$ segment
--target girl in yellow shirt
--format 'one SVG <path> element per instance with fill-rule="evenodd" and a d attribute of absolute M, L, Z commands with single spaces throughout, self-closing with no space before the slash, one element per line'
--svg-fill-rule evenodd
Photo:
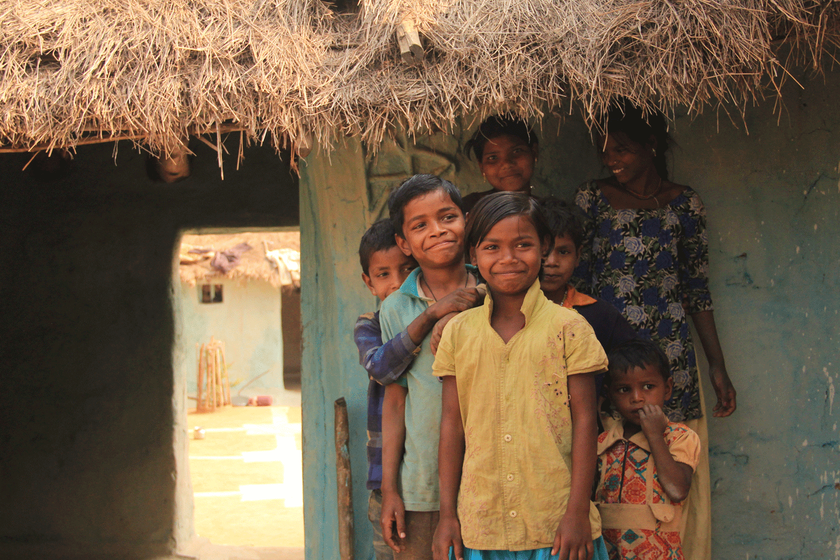
<path fill-rule="evenodd" d="M 593 375 L 606 371 L 607 359 L 589 324 L 575 312 L 552 303 L 541 292 L 538 279 L 542 261 L 554 241 L 542 210 L 535 200 L 519 193 L 496 193 L 481 199 L 469 216 L 466 235 L 472 261 L 477 266 L 489 289 L 483 306 L 460 313 L 444 328 L 432 372 L 443 379 L 443 405 L 439 451 L 440 519 L 432 546 L 435 560 L 453 559 L 572 560 L 607 559 L 597 511 L 589 499 L 595 472 L 597 432 Z"/>

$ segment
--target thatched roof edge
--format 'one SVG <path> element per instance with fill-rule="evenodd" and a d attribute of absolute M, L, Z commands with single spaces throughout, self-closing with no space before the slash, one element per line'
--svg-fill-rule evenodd
<path fill-rule="evenodd" d="M 300 241 L 299 232 L 247 232 L 249 233 L 226 234 L 184 235 L 181 241 L 179 256 L 179 276 L 181 281 L 191 287 L 221 279 L 262 280 L 277 288 L 294 289 L 300 288 Z M 230 250 L 243 243 L 248 245 L 251 249 L 241 253 L 237 265 L 225 273 L 213 267 L 211 262 L 216 253 Z"/>
<path fill-rule="evenodd" d="M 818 69 L 824 52 L 834 53 L 840 36 L 840 2 L 821 0 L 662 1 L 578 0 L 361 0 L 359 14 L 336 14 L 321 0 L 252 0 L 148 2 L 8 0 L 0 12 L 0 150 L 67 147 L 128 137 L 163 155 L 183 148 L 188 135 L 210 134 L 217 148 L 225 131 L 240 131 L 242 140 L 305 147 L 315 142 L 329 147 L 342 135 L 356 135 L 375 147 L 395 125 L 414 133 L 450 128 L 462 115 L 514 110 L 529 119 L 574 101 L 587 118 L 595 116 L 618 95 L 660 109 L 683 105 L 696 114 L 709 104 L 729 104 L 738 110 L 768 89 L 778 88 L 791 64 L 804 63 Z M 395 36 L 404 24 L 418 29 L 426 56 L 418 66 L 403 63 Z M 779 45 L 791 45 L 792 56 L 779 59 Z"/>

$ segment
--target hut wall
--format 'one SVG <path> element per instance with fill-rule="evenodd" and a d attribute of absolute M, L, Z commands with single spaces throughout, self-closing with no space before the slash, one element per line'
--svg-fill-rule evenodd
<path fill-rule="evenodd" d="M 0 496 L 0 558 L 144 558 L 167 554 L 191 538 L 192 498 L 187 475 L 186 378 L 176 370 L 173 280 L 177 284 L 177 244 L 182 230 L 295 226 L 298 222 L 298 184 L 271 148 L 245 149 L 245 164 L 237 171 L 232 157 L 225 167 L 226 180 L 221 182 L 214 152 L 197 142 L 191 147 L 197 154 L 191 179 L 174 185 L 150 182 L 144 172 L 144 157 L 123 143 L 115 164 L 112 158 L 113 144 L 79 148 L 72 171 L 62 179 L 41 182 L 21 170 L 30 156 L 0 155 L 0 204 L 5 216 L 0 222 L 0 251 L 6 263 L 0 272 L 2 319 L 3 390 L 0 394 Z"/>
<path fill-rule="evenodd" d="M 840 73 L 819 77 L 797 76 L 805 91 L 791 83 L 785 88 L 782 115 L 773 112 L 773 99 L 747 110 L 745 122 L 733 127 L 724 113 L 708 112 L 694 120 L 678 115 L 673 132 L 676 142 L 671 163 L 675 180 L 696 187 L 708 207 L 712 289 L 717 323 L 729 370 L 738 391 L 739 410 L 729 419 L 710 418 L 714 558 L 840 558 L 840 471 L 837 466 L 838 436 L 834 397 L 838 372 L 836 351 L 840 326 L 840 261 L 835 243 L 840 235 L 840 114 L 834 101 L 840 94 Z M 420 138 L 420 147 L 409 147 L 402 138 L 385 146 L 380 156 L 366 166 L 362 147 L 355 141 L 331 156 L 313 154 L 302 175 L 302 241 L 304 260 L 303 320 L 304 324 L 304 485 L 306 521 L 319 530 L 307 532 L 308 559 L 337 558 L 332 401 L 342 395 L 347 399 L 350 416 L 357 556 L 371 557 L 365 474 L 365 379 L 350 335 L 356 316 L 378 305 L 361 284 L 355 250 L 364 227 L 383 214 L 384 192 L 403 175 L 426 171 L 435 164 L 464 191 L 486 189 L 475 166 L 456 151 L 467 137 L 458 132 L 453 138 Z M 546 119 L 539 134 L 542 141 L 535 190 L 570 198 L 580 182 L 604 174 L 585 126 L 573 115 L 560 126 L 554 118 Z M 706 381 L 706 402 L 710 411 L 716 401 Z M 437 163 L 429 158 L 430 146 L 439 150 Z"/>
<path fill-rule="evenodd" d="M 209 343 L 212 337 L 225 343 L 225 358 L 232 387 L 231 393 L 235 395 L 243 388 L 242 394 L 246 396 L 261 394 L 282 394 L 284 386 L 283 330 L 281 324 L 281 289 L 261 280 L 216 278 L 208 280 L 209 285 L 222 285 L 223 301 L 216 303 L 201 303 L 201 282 L 193 288 L 182 282 L 178 284 L 178 300 L 180 323 L 178 344 L 184 350 L 177 368 L 187 381 L 187 395 L 197 396 L 197 369 L 195 345 Z"/>

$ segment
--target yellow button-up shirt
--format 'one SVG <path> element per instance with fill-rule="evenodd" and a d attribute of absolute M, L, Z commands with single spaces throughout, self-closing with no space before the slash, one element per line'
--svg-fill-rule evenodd
<path fill-rule="evenodd" d="M 572 429 L 567 380 L 568 375 L 602 372 L 607 368 L 607 359 L 590 326 L 578 313 L 550 302 L 543 294 L 537 281 L 528 291 L 521 309 L 526 319 L 525 326 L 505 344 L 490 324 L 493 302 L 489 292 L 483 306 L 462 313 L 450 321 L 443 333 L 433 368 L 434 376 L 456 375 L 466 445 L 458 503 L 458 512 L 464 544 L 469 548 L 484 550 L 530 550 L 552 546 L 557 527 L 566 510 L 570 491 Z M 593 539 L 600 537 L 600 518 L 595 506 L 590 505 L 590 520 Z"/>

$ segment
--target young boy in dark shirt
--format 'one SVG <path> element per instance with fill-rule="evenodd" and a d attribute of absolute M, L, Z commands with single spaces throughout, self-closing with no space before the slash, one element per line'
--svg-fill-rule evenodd
<path fill-rule="evenodd" d="M 580 259 L 580 248 L 583 241 L 583 223 L 574 209 L 564 202 L 552 197 L 547 197 L 540 202 L 548 219 L 549 225 L 555 238 L 555 245 L 543 263 L 543 278 L 540 285 L 547 298 L 564 307 L 574 309 L 588 321 L 607 354 L 617 345 L 636 338 L 636 333 L 627 321 L 614 306 L 602 300 L 578 292 L 569 281 Z M 600 397 L 603 374 L 596 377 L 596 392 Z"/>

